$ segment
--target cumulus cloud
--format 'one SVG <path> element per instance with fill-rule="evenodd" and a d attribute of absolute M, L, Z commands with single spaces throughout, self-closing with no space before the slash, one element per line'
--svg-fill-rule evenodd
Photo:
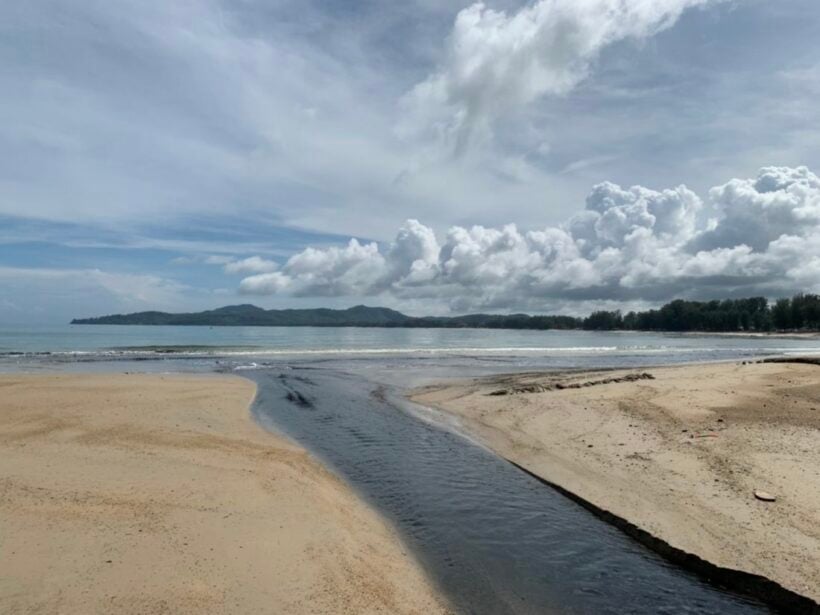
<path fill-rule="evenodd" d="M 308 248 L 292 257 L 287 262 L 284 273 L 276 272 L 251 276 L 241 281 L 240 292 L 250 294 L 271 294 L 283 291 L 289 291 L 298 296 L 325 296 L 354 295 L 375 285 L 384 272 L 386 260 L 375 243 L 362 245 L 355 239 L 351 239 L 346 247 L 331 247 L 326 249 Z"/>
<path fill-rule="evenodd" d="M 806 167 L 790 168 L 763 168 L 756 179 L 734 179 L 721 186 L 712 189 L 710 195 L 718 208 L 718 213 L 722 218 L 732 220 L 732 225 L 720 224 L 700 239 L 700 245 L 705 248 L 730 246 L 741 242 L 760 250 L 782 235 L 792 234 L 796 229 L 816 227 L 820 222 L 820 179 Z"/>
<path fill-rule="evenodd" d="M 488 133 L 493 120 L 511 110 L 529 103 L 544 95 L 566 95 L 587 77 L 593 63 L 604 48 L 619 41 L 644 39 L 672 26 L 687 8 L 711 3 L 716 0 L 538 0 L 512 14 L 488 8 L 480 1 L 459 12 L 448 41 L 447 55 L 439 70 L 417 85 L 408 95 L 406 102 L 412 117 L 405 130 L 429 132 L 453 145 L 456 151 L 462 150 L 477 133 Z"/>
<path fill-rule="evenodd" d="M 512 224 L 500 228 L 452 227 L 440 243 L 432 230 L 414 219 L 406 222 L 390 245 L 362 244 L 354 239 L 345 247 L 309 248 L 291 257 L 280 270 L 248 277 L 241 281 L 240 291 L 247 294 L 285 294 L 297 296 L 370 296 L 447 301 L 454 310 L 486 308 L 545 308 L 570 301 L 660 301 L 680 296 L 711 297 L 820 290 L 820 178 L 805 167 L 767 167 L 752 179 L 734 179 L 710 190 L 708 204 L 685 186 L 659 191 L 639 186 L 624 188 L 606 181 L 592 188 L 583 210 L 559 226 L 524 232 Z"/>
<path fill-rule="evenodd" d="M 433 281 L 438 273 L 439 244 L 432 230 L 415 220 L 408 220 L 400 229 L 395 239 L 383 255 L 377 243 L 361 244 L 355 239 L 351 239 L 346 247 L 332 247 L 325 249 L 308 248 L 290 258 L 281 272 L 266 273 L 245 278 L 240 285 L 240 291 L 246 294 L 275 294 L 281 292 L 289 292 L 297 296 L 343 296 L 370 295 L 392 288 L 420 286 Z"/>

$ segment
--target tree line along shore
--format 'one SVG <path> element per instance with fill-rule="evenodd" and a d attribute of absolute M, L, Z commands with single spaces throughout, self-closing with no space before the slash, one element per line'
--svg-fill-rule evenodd
<path fill-rule="evenodd" d="M 803 331 L 820 331 L 820 295 L 810 294 L 799 294 L 789 298 L 782 298 L 771 304 L 763 297 L 706 301 L 695 301 L 675 300 L 657 309 L 639 312 L 631 311 L 625 314 L 618 311 L 596 311 L 582 321 L 581 328 L 595 330 L 619 330 L 740 332 Z"/>

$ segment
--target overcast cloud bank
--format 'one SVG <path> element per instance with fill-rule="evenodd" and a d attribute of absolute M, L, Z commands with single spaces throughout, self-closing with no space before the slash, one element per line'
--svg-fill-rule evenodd
<path fill-rule="evenodd" d="M 683 185 L 658 192 L 638 185 L 627 189 L 608 182 L 596 185 L 586 199 L 586 208 L 559 226 L 524 232 L 512 224 L 499 228 L 452 226 L 442 244 L 431 229 L 415 220 L 407 220 L 389 246 L 351 240 L 345 247 L 309 248 L 291 257 L 279 270 L 243 278 L 239 291 L 253 295 L 390 297 L 402 299 L 432 299 L 447 301 L 452 310 L 481 309 L 545 309 L 571 301 L 662 301 L 679 296 L 696 298 L 783 294 L 820 289 L 820 178 L 805 167 L 763 167 L 755 179 L 734 179 L 709 191 L 708 203 Z"/>

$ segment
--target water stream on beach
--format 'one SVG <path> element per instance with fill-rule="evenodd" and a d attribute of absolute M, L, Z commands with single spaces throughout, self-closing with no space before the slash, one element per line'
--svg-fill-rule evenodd
<path fill-rule="evenodd" d="M 384 360 L 376 378 L 367 366 L 332 364 L 306 364 L 266 368 L 248 373 L 259 386 L 254 411 L 261 424 L 284 432 L 314 452 L 341 475 L 395 524 L 428 572 L 461 613 L 748 613 L 768 611 L 756 602 L 725 592 L 670 564 L 550 488 L 438 422 L 429 414 L 419 415 L 390 381 L 400 376 L 402 369 L 386 370 Z"/>

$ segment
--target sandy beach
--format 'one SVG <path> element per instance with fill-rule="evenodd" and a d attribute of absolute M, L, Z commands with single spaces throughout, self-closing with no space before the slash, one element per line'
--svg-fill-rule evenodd
<path fill-rule="evenodd" d="M 676 548 L 697 555 L 716 565 L 762 575 L 801 595 L 820 601 L 820 366 L 785 363 L 734 363 L 655 368 L 642 370 L 500 376 L 424 387 L 412 395 L 413 401 L 456 415 L 464 428 L 493 450 L 529 471 L 634 524 Z M 777 500 L 768 503 L 755 496 L 773 495 Z"/>
<path fill-rule="evenodd" d="M 302 449 L 254 425 L 247 410 L 255 391 L 253 383 L 228 376 L 102 375 L 0 375 L 0 613 L 439 613 L 447 608 L 392 529 L 346 487 Z"/>

